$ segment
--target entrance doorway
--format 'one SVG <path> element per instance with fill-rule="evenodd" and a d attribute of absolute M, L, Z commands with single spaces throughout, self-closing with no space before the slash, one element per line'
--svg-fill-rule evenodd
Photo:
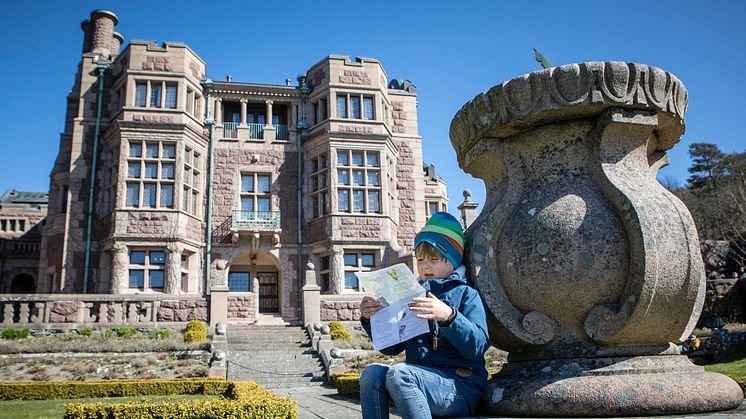
<path fill-rule="evenodd" d="M 257 276 L 259 283 L 259 313 L 279 313 L 279 307 L 278 300 L 279 294 L 278 273 L 274 272 L 258 272 Z"/>
<path fill-rule="evenodd" d="M 34 279 L 31 275 L 23 273 L 18 275 L 12 279 L 10 292 L 13 294 L 28 294 L 35 293 L 36 288 Z"/>

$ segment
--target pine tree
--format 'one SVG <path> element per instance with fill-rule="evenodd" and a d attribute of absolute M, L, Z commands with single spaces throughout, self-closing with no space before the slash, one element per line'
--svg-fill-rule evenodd
<path fill-rule="evenodd" d="M 692 160 L 692 165 L 688 170 L 691 175 L 688 179 L 689 189 L 698 189 L 706 186 L 710 189 L 714 188 L 718 181 L 724 176 L 725 172 L 722 162 L 725 155 L 715 144 L 705 143 L 692 143 L 689 147 L 689 154 Z"/>

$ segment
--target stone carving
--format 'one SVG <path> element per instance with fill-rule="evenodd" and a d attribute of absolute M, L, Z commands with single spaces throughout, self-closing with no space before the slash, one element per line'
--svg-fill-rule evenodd
<path fill-rule="evenodd" d="M 695 226 L 685 206 L 655 180 L 655 173 L 669 161 L 665 151 L 675 145 L 683 131 L 687 99 L 686 89 L 675 76 L 650 66 L 614 62 L 573 64 L 525 75 L 498 85 L 465 105 L 455 116 L 449 132 L 462 169 L 485 181 L 488 193 L 486 207 L 467 233 L 467 254 L 471 275 L 491 312 L 488 321 L 493 344 L 510 352 L 509 362 L 490 384 L 489 411 L 503 415 L 628 415 L 697 412 L 737 407 L 743 398 L 739 386 L 726 377 L 704 372 L 677 353 L 671 344 L 689 335 L 701 310 L 704 293 L 704 273 Z M 708 404 L 699 402 L 706 387 Z"/>
<path fill-rule="evenodd" d="M 216 334 L 221 336 L 225 336 L 227 332 L 227 328 L 225 324 L 220 322 L 218 322 L 215 327 L 215 332 Z"/>
<path fill-rule="evenodd" d="M 173 117 L 165 115 L 141 114 L 133 114 L 132 117 L 133 121 L 137 122 L 160 123 L 173 123 Z"/>
<path fill-rule="evenodd" d="M 348 84 L 365 85 L 370 86 L 372 83 L 369 75 L 367 72 L 360 70 L 344 70 L 342 75 L 339 75 L 339 82 Z"/>
<path fill-rule="evenodd" d="M 142 64 L 142 70 L 168 71 L 174 71 L 170 61 L 169 57 L 163 57 L 147 56 L 145 61 Z"/>
<path fill-rule="evenodd" d="M 351 133 L 355 133 L 372 134 L 373 132 L 373 128 L 368 126 L 354 125 L 338 125 L 339 132 Z"/>

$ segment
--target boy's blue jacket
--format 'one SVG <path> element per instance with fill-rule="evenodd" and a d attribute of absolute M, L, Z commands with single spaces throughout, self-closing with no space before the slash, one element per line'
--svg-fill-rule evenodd
<path fill-rule="evenodd" d="M 468 281 L 465 276 L 465 267 L 461 266 L 445 279 L 430 279 L 422 284 L 426 291 L 432 292 L 436 297 L 448 305 L 456 309 L 456 316 L 447 327 L 439 326 L 437 321 L 430 321 L 430 333 L 417 336 L 399 344 L 384 349 L 379 352 L 388 355 L 398 355 L 402 350 L 406 351 L 406 363 L 424 365 L 455 372 L 457 368 L 469 369 L 473 374 L 465 380 L 468 387 L 483 386 L 487 378 L 487 372 L 484 365 L 484 355 L 490 345 L 487 328 L 485 309 L 481 298 L 476 290 L 468 285 Z M 360 320 L 367 333 L 371 334 L 370 322 L 365 319 Z M 433 351 L 433 337 L 436 333 L 438 337 L 438 349 Z"/>

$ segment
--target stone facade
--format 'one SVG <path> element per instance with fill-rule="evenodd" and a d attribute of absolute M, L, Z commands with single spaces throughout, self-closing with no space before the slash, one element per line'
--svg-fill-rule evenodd
<path fill-rule="evenodd" d="M 38 273 L 38 264 L 42 222 L 47 214 L 47 204 L 48 198 L 46 193 L 19 192 L 14 190 L 7 190 L 0 198 L 0 292 L 7 293 L 18 293 L 35 292 L 39 278 Z"/>
<path fill-rule="evenodd" d="M 185 44 L 133 41 L 123 46 L 123 37 L 113 31 L 119 20 L 112 12 L 98 10 L 83 25 L 83 55 L 68 101 L 66 123 L 50 182 L 49 211 L 41 245 L 37 293 L 90 293 L 122 296 L 179 295 L 203 298 L 200 307 L 158 305 L 158 321 L 183 321 L 194 316 L 211 321 L 254 322 L 266 313 L 294 323 L 302 321 L 302 288 L 310 289 L 302 268 L 312 262 L 325 318 L 353 318 L 361 295 L 353 272 L 404 262 L 414 268 L 411 243 L 428 215 L 426 201 L 437 202 L 442 210 L 447 202 L 445 183 L 422 160 L 422 143 L 418 132 L 416 92 L 411 82 L 391 81 L 378 60 L 330 55 L 311 67 L 295 86 L 207 80 L 206 63 Z M 94 190 L 93 220 L 88 223 L 89 193 Z M 103 104 L 101 114 L 96 111 L 99 99 Z"/>

